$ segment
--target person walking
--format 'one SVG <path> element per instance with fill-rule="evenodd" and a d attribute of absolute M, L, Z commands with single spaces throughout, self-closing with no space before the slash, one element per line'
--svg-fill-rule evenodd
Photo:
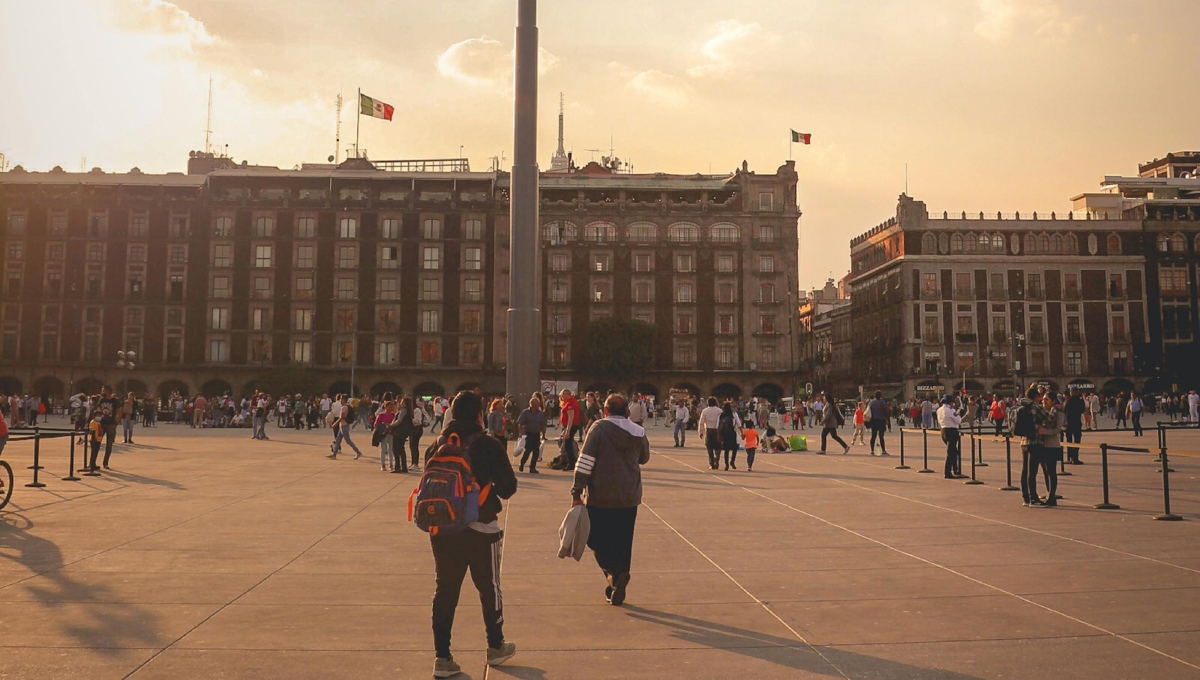
<path fill-rule="evenodd" d="M 704 439 L 711 470 L 717 470 L 719 465 L 721 444 L 718 432 L 722 410 L 718 407 L 716 397 L 708 397 L 707 406 L 700 412 L 697 425 L 698 431 L 704 433 Z"/>
<path fill-rule="evenodd" d="M 128 444 L 134 443 L 132 438 L 134 429 L 135 419 L 135 408 L 136 398 L 133 392 L 128 392 L 123 404 L 121 418 L 123 439 L 123 443 Z"/>
<path fill-rule="evenodd" d="M 946 457 L 943 476 L 947 479 L 957 479 L 961 477 L 961 438 L 960 429 L 963 421 L 962 414 L 955 408 L 953 397 L 947 396 L 942 399 L 942 405 L 937 412 L 938 423 L 941 429 L 941 437 L 946 446 Z"/>
<path fill-rule="evenodd" d="M 562 430 L 558 439 L 560 451 L 557 461 L 552 461 L 549 467 L 566 471 L 574 468 L 576 461 L 575 435 L 582 431 L 582 411 L 578 400 L 569 389 L 564 389 L 559 393 L 560 413 L 560 423 Z"/>
<path fill-rule="evenodd" d="M 865 403 L 859 401 L 855 410 L 854 417 L 854 429 L 851 444 L 856 444 L 866 445 L 865 433 L 866 411 Z"/>
<path fill-rule="evenodd" d="M 426 427 L 430 426 L 432 421 L 427 410 L 418 398 L 405 398 L 406 409 L 412 415 L 412 427 L 408 430 L 407 441 L 413 470 L 420 469 L 420 440 Z"/>
<path fill-rule="evenodd" d="M 1070 395 L 1065 404 L 1063 410 L 1065 414 L 1065 438 L 1068 443 L 1081 444 L 1083 427 L 1083 417 L 1088 411 L 1088 407 L 1084 404 L 1084 399 L 1080 396 L 1078 387 L 1070 387 Z M 1067 456 L 1069 464 L 1078 465 L 1083 464 L 1079 457 L 1079 446 L 1067 448 Z"/>
<path fill-rule="evenodd" d="M 1007 414 L 1004 400 L 997 395 L 995 395 L 992 402 L 989 415 L 995 426 L 995 435 L 998 437 L 1002 435 L 1002 429 L 1006 419 Z"/>
<path fill-rule="evenodd" d="M 506 415 L 504 409 L 504 399 L 496 398 L 491 401 L 486 418 L 486 427 L 487 433 L 498 441 L 505 450 L 505 454 L 507 457 L 507 441 L 505 436 L 506 422 Z"/>
<path fill-rule="evenodd" d="M 395 439 L 393 427 L 397 417 L 395 403 L 389 400 L 384 402 L 380 413 L 376 414 L 373 424 L 373 437 L 378 438 L 380 452 L 381 470 L 387 472 L 397 469 L 405 454 L 402 441 L 400 450 L 397 457 L 394 447 Z"/>
<path fill-rule="evenodd" d="M 435 428 L 444 428 L 445 416 L 445 407 L 442 402 L 442 397 L 439 395 L 434 397 L 432 404 L 433 406 L 433 423 L 431 427 L 431 434 Z"/>
<path fill-rule="evenodd" d="M 1186 395 L 1188 410 L 1188 421 L 1200 427 L 1200 394 L 1194 388 Z"/>
<path fill-rule="evenodd" d="M 334 460 L 341 451 L 343 441 L 355 452 L 354 460 L 360 459 L 362 453 L 350 438 L 350 431 L 352 423 L 356 420 L 357 416 L 352 406 L 346 402 L 345 394 L 339 394 L 332 410 L 337 414 L 333 426 L 335 437 L 331 445 L 331 454 L 326 457 Z"/>
<path fill-rule="evenodd" d="M 870 449 L 872 457 L 875 453 L 876 439 L 878 442 L 882 456 L 889 456 L 886 450 L 885 435 L 888 424 L 889 407 L 887 403 L 882 397 L 882 391 L 878 390 L 874 393 L 874 397 L 868 404 L 869 424 L 871 431 Z"/>
<path fill-rule="evenodd" d="M 759 439 L 758 433 L 755 427 L 755 422 L 752 420 L 747 420 L 742 433 L 746 453 L 747 471 L 752 471 L 754 461 Z"/>
<path fill-rule="evenodd" d="M 690 412 L 685 402 L 679 401 L 674 408 L 674 426 L 673 431 L 675 447 L 683 448 L 685 444 L 687 427 L 690 416 Z"/>
<path fill-rule="evenodd" d="M 721 410 L 721 415 L 718 422 L 718 433 L 724 460 L 724 470 L 736 469 L 736 456 L 738 449 L 738 432 L 740 428 L 739 416 L 733 411 L 731 403 L 726 402 Z"/>
<path fill-rule="evenodd" d="M 817 452 L 822 455 L 827 453 L 827 437 L 831 436 L 833 440 L 842 445 L 844 449 L 843 454 L 849 453 L 850 448 L 838 434 L 838 429 L 844 422 L 844 418 L 835 402 L 822 395 L 820 401 L 822 408 L 818 410 L 822 418 L 821 449 Z"/>
<path fill-rule="evenodd" d="M 104 469 L 108 469 L 116 432 L 116 422 L 122 418 L 122 403 L 113 393 L 111 386 L 103 385 L 101 395 L 95 409 L 94 414 L 99 423 L 100 429 L 104 436 L 104 443 L 105 451 L 102 463 Z M 99 437 L 97 436 L 93 449 L 89 468 L 93 471 L 98 471 L 97 461 L 99 446 Z"/>
<path fill-rule="evenodd" d="M 1126 398 L 1124 392 L 1120 392 L 1117 396 L 1116 403 L 1116 420 L 1115 429 L 1121 429 L 1129 427 L 1128 417 L 1129 415 L 1129 399 Z"/>
<path fill-rule="evenodd" d="M 529 474 L 538 474 L 536 466 L 539 459 L 543 435 L 545 431 L 547 418 L 543 411 L 541 401 L 536 393 L 529 401 L 529 406 L 520 413 L 517 420 L 519 435 L 523 438 L 524 446 L 518 470 L 523 472 L 527 463 L 529 464 Z"/>
<path fill-rule="evenodd" d="M 633 541 L 638 508 L 642 500 L 641 467 L 650 461 L 650 445 L 644 429 L 628 420 L 628 408 L 625 398 L 619 394 L 611 394 L 604 402 L 604 418 L 598 421 L 588 434 L 576 468 L 571 492 L 572 507 L 586 503 L 591 529 L 587 543 L 606 579 L 605 598 L 611 605 L 620 606 L 625 601 L 629 582 Z"/>
<path fill-rule="evenodd" d="M 1145 436 L 1141 424 L 1141 418 L 1144 406 L 1142 399 L 1135 393 L 1131 392 L 1129 401 L 1127 406 L 1129 418 L 1132 423 L 1133 430 L 1135 438 Z"/>
<path fill-rule="evenodd" d="M 503 628 L 504 621 L 500 574 L 504 533 L 496 519 L 502 508 L 501 499 L 510 499 L 517 491 L 517 480 L 508 457 L 498 441 L 484 433 L 484 414 L 482 396 L 465 390 L 457 394 L 448 411 L 443 410 L 443 427 L 431 451 L 436 451 L 447 444 L 452 436 L 467 454 L 471 476 L 480 489 L 478 519 L 461 532 L 430 535 L 436 577 L 432 609 L 433 632 L 435 651 L 434 678 L 448 678 L 462 672 L 451 652 L 451 635 L 462 584 L 468 569 L 479 595 L 487 639 L 486 661 L 489 666 L 500 665 L 516 654 L 516 644 L 504 640 Z"/>
<path fill-rule="evenodd" d="M 642 399 L 641 395 L 635 394 L 633 398 L 628 404 L 629 410 L 629 420 L 638 425 L 644 427 L 647 409 L 645 404 Z"/>
<path fill-rule="evenodd" d="M 932 404 L 928 397 L 927 397 L 922 400 L 920 407 L 920 412 L 922 420 L 922 428 L 927 430 L 933 428 L 934 423 L 933 414 L 934 409 Z"/>

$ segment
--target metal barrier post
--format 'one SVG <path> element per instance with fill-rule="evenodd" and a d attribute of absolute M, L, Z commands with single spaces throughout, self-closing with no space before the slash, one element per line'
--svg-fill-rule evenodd
<path fill-rule="evenodd" d="M 70 447 L 69 472 L 67 477 L 63 477 L 61 481 L 80 481 L 80 478 L 75 475 L 75 462 L 76 440 L 75 434 L 69 435 Z"/>
<path fill-rule="evenodd" d="M 1100 446 L 1101 451 L 1103 498 L 1103 502 L 1092 506 L 1096 509 L 1108 510 L 1113 509 L 1119 509 L 1118 505 L 1110 503 L 1109 494 L 1108 455 L 1108 444 L 1102 442 Z"/>
<path fill-rule="evenodd" d="M 976 479 L 976 461 L 975 457 L 976 439 L 974 432 L 971 432 L 972 446 L 971 474 L 969 479 L 963 484 L 970 485 L 980 485 L 984 483 Z M 959 462 L 961 466 L 961 443 L 959 451 L 960 450 Z"/>
<path fill-rule="evenodd" d="M 982 454 L 982 421 L 977 421 L 976 426 L 979 436 L 981 437 L 980 442 L 978 449 L 978 461 L 977 463 L 978 467 L 988 467 L 988 464 L 983 461 Z"/>
<path fill-rule="evenodd" d="M 40 434 L 38 428 L 34 427 L 34 465 L 29 468 L 33 470 L 33 481 L 25 486 L 31 488 L 39 488 L 46 487 L 44 483 L 39 482 L 38 477 L 39 470 L 44 469 L 40 465 Z"/>
<path fill-rule="evenodd" d="M 1066 471 L 1067 450 L 1065 445 L 1065 433 L 1060 431 L 1060 447 L 1062 447 L 1063 453 L 1063 457 L 1060 463 L 1060 470 L 1058 473 L 1058 477 L 1067 476 L 1073 476 L 1073 473 Z"/>
<path fill-rule="evenodd" d="M 1160 456 L 1162 460 L 1163 485 L 1164 503 L 1164 513 L 1154 516 L 1154 520 L 1169 521 L 1178 521 L 1183 518 L 1170 512 L 1169 486 L 1169 468 L 1167 460 L 1167 450 L 1165 446 L 1160 449 Z"/>
<path fill-rule="evenodd" d="M 923 437 L 923 469 L 919 470 L 918 473 L 928 474 L 935 472 L 928 468 L 928 429 L 922 429 Z"/>
<path fill-rule="evenodd" d="M 1019 487 L 1014 487 L 1012 483 L 1012 471 L 1011 448 L 1011 437 L 1005 435 L 1006 468 L 1007 471 L 1006 476 L 1007 481 L 1006 486 L 999 488 L 1003 491 L 1014 491 L 1019 490 Z"/>
<path fill-rule="evenodd" d="M 900 464 L 894 468 L 903 471 L 911 468 L 905 464 L 904 430 L 902 426 L 899 430 L 900 462 Z"/>

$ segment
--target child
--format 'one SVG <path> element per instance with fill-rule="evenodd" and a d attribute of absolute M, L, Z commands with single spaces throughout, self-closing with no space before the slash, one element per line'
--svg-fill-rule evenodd
<path fill-rule="evenodd" d="M 90 471 L 94 472 L 98 471 L 97 461 L 103 434 L 103 427 L 100 421 L 100 416 L 98 411 L 93 417 L 89 424 L 88 428 L 91 433 L 91 454 L 90 463 L 86 466 Z"/>
<path fill-rule="evenodd" d="M 859 401 L 854 416 L 854 433 L 852 439 L 851 444 L 858 443 L 865 445 L 865 404 Z"/>
<path fill-rule="evenodd" d="M 753 420 L 747 420 L 743 432 L 743 436 L 746 453 L 747 471 L 751 471 L 753 466 L 758 440 L 758 435 Z"/>

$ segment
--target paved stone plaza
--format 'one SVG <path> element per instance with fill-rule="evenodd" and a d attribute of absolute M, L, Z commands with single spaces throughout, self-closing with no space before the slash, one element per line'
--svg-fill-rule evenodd
<path fill-rule="evenodd" d="M 503 581 L 507 638 L 518 643 L 518 655 L 506 666 L 485 670 L 483 629 L 473 588 L 465 584 L 454 639 L 464 678 L 1200 678 L 1200 458 L 1179 455 L 1172 459 L 1173 508 L 1185 522 L 1152 521 L 1162 509 L 1161 477 L 1149 454 L 1112 455 L 1112 512 L 1091 509 L 1101 499 L 1099 453 L 1089 450 L 1061 483 L 1062 507 L 1050 511 L 1021 508 L 1019 493 L 1004 492 L 1003 447 L 989 443 L 978 487 L 918 473 L 920 445 L 908 442 L 910 471 L 894 470 L 899 458 L 871 458 L 858 446 L 848 455 L 760 454 L 754 471 L 709 472 L 694 433 L 685 449 L 671 448 L 669 430 L 656 426 L 635 544 L 633 578 L 624 608 L 604 603 L 602 577 L 588 555 L 582 563 L 558 559 L 556 530 L 569 503 L 567 474 L 521 475 L 519 492 L 507 505 Z M 43 450 L 45 490 L 18 487 L 0 523 L 0 678 L 425 678 L 432 672 L 432 562 L 426 537 L 405 522 L 406 503 L 416 477 L 381 473 L 367 434 L 357 431 L 364 458 L 328 460 L 328 432 L 290 433 L 269 428 L 270 442 L 251 442 L 248 430 L 202 432 L 166 425 L 136 432 L 137 445 L 118 447 L 110 474 L 66 483 L 66 439 L 48 443 Z M 17 468 L 19 485 L 29 481 L 30 444 L 12 443 L 3 456 Z M 1172 432 L 1171 447 L 1200 451 L 1200 434 Z M 1103 438 L 1130 445 L 1132 437 L 1121 433 Z"/>

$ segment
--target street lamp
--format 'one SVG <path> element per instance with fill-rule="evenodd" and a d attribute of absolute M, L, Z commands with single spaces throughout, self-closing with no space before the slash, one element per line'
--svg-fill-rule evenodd
<path fill-rule="evenodd" d="M 118 353 L 118 360 L 117 364 L 118 368 L 125 369 L 132 371 L 135 367 L 135 362 L 137 355 L 135 351 L 130 351 L 120 350 Z M 123 378 L 120 393 L 124 396 L 127 386 L 127 378 Z"/>

